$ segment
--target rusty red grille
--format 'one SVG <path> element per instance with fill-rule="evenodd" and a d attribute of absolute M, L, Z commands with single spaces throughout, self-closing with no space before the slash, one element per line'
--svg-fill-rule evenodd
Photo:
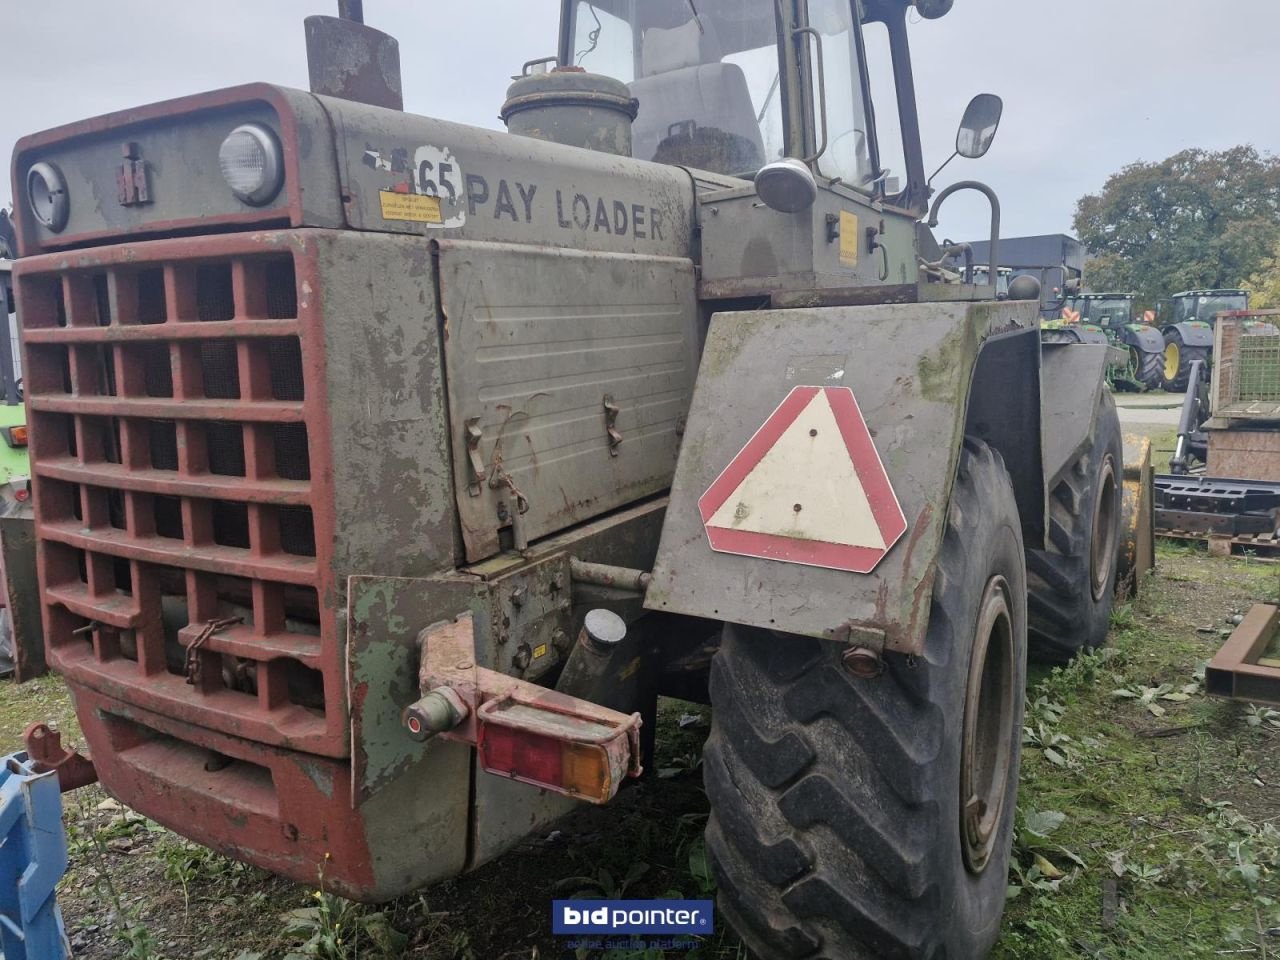
<path fill-rule="evenodd" d="M 31 454 L 49 651 L 55 666 L 72 681 L 176 719 L 261 742 L 337 757 L 346 756 L 343 672 L 333 612 L 327 608 L 330 530 L 331 491 L 311 479 L 328 475 L 311 460 L 328 440 L 321 385 L 308 382 L 324 365 L 318 301 L 298 296 L 300 278 L 313 268 L 302 249 L 260 234 L 147 242 L 22 261 L 18 291 L 24 330 L 25 375 L 32 430 Z M 198 642 L 196 682 L 189 682 L 188 651 L 214 621 L 235 620 Z"/>

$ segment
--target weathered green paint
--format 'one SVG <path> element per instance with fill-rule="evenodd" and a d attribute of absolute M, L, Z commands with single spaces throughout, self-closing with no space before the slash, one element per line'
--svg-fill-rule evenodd
<path fill-rule="evenodd" d="M 426 758 L 432 745 L 415 742 L 405 732 L 400 719 L 402 710 L 420 697 L 418 674 L 419 660 L 417 634 L 433 622 L 448 619 L 469 608 L 471 585 L 461 581 L 364 577 L 349 578 L 348 671 L 351 708 L 354 803 L 359 804 L 409 766 Z"/>

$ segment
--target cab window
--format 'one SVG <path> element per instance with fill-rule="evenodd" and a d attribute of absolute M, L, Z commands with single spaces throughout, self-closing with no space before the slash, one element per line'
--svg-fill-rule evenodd
<path fill-rule="evenodd" d="M 821 36 L 821 54 L 826 104 L 826 149 L 818 159 L 819 171 L 828 177 L 837 178 L 858 189 L 869 190 L 876 178 L 874 129 L 867 112 L 867 100 L 861 67 L 860 40 L 850 0 L 810 0 L 808 7 L 809 26 Z M 808 37 L 811 61 L 816 65 L 810 70 L 814 111 L 821 110 L 821 94 L 816 59 L 818 55 L 816 40 Z M 819 142 L 824 128 L 822 117 L 815 120 Z"/>
<path fill-rule="evenodd" d="M 731 175 L 752 175 L 764 164 L 785 155 L 782 78 L 779 68 L 776 7 L 773 0 L 742 0 L 714 5 L 691 2 L 655 3 L 650 0 L 579 0 L 575 7 L 570 47 L 573 64 L 627 82 L 640 107 L 633 129 L 633 155 L 641 159 L 688 166 Z"/>

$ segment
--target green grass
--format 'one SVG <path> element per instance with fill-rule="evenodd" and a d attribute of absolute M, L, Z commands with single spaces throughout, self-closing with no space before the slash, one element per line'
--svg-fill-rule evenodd
<path fill-rule="evenodd" d="M 1192 549 L 1160 548 L 1162 573 L 1133 605 L 1117 610 L 1110 649 L 1039 677 L 1028 697 L 1061 709 L 1051 731 L 1079 749 L 1066 765 L 1050 761 L 1044 750 L 1028 745 L 1023 763 L 1020 810 L 1064 812 L 1065 820 L 1037 849 L 1066 876 L 1060 882 L 1022 889 L 1009 903 L 1000 944 L 992 956 L 1001 960 L 1090 956 L 1122 960 L 1211 957 L 1230 950 L 1250 950 L 1262 931 L 1279 923 L 1280 840 L 1270 823 L 1280 817 L 1280 803 L 1267 779 L 1280 729 L 1239 704 L 1208 699 L 1196 681 L 1197 668 L 1221 645 L 1229 616 L 1255 600 L 1278 597 L 1277 567 L 1208 559 Z M 1114 888 L 1115 915 L 1103 918 L 1104 889 Z M 1017 860 L 1030 867 L 1033 852 L 1020 836 Z"/>

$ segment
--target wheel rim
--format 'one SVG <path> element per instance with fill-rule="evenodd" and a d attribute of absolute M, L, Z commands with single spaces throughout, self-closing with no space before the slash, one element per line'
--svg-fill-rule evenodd
<path fill-rule="evenodd" d="M 1171 342 L 1166 345 L 1164 353 L 1164 373 L 1166 380 L 1173 380 L 1177 377 L 1180 367 L 1180 350 L 1176 342 Z"/>
<path fill-rule="evenodd" d="M 1094 521 L 1091 535 L 1090 572 L 1093 597 L 1095 601 L 1101 600 L 1108 586 L 1116 551 L 1116 483 L 1114 463 L 1109 455 L 1104 460 L 1098 483 L 1093 515 Z"/>
<path fill-rule="evenodd" d="M 1136 380 L 1140 377 L 1142 370 L 1142 357 L 1138 348 L 1131 346 L 1129 350 L 1129 362 L 1130 378 Z"/>
<path fill-rule="evenodd" d="M 1010 586 L 1003 576 L 995 576 L 988 582 L 980 607 L 966 693 L 961 771 L 961 838 L 966 867 L 973 873 L 982 873 L 991 859 L 1004 815 L 1013 754 L 1016 697 L 1022 695 L 1015 687 L 1014 642 Z"/>

